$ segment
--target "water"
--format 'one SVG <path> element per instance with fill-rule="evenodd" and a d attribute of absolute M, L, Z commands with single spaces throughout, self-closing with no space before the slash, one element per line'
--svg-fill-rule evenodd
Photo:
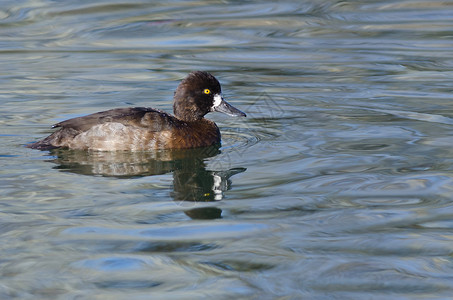
<path fill-rule="evenodd" d="M 41 299 L 449 299 L 453 293 L 453 203 L 453 29 L 453 1 L 313 1 L 273 2 L 208 1 L 22 1 L 1 1 L 0 16 L 0 273 L 0 299 Z M 223 140 L 221 148 L 145 153 L 91 153 L 76 151 L 40 152 L 23 146 L 51 133 L 50 125 L 69 118 L 116 107 L 151 106 L 171 112 L 173 90 L 189 70 L 209 70 L 219 78 L 228 101 L 249 115 L 244 120 L 213 113 L 207 116 L 220 126 Z"/>

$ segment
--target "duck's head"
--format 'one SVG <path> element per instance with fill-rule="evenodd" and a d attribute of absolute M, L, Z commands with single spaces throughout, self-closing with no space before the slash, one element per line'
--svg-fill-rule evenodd
<path fill-rule="evenodd" d="M 215 111 L 224 113 L 233 116 L 241 116 L 246 117 L 245 113 L 237 109 L 224 100 L 221 94 L 221 86 L 217 79 L 209 73 L 204 71 L 194 71 L 189 74 L 179 85 L 176 90 L 174 96 L 174 103 L 173 107 L 175 116 L 180 119 L 186 121 L 194 121 L 202 119 L 207 113 Z"/>

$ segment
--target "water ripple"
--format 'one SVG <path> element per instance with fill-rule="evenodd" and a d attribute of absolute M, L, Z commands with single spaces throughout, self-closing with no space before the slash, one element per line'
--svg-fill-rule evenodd
<path fill-rule="evenodd" d="M 452 38 L 453 7 L 449 1 L 351 1 L 319 0 L 279 2 L 145 1 L 100 0 L 94 1 L 6 0 L 0 8 L 0 100 L 0 169 L 1 299 L 149 298 L 176 299 L 274 299 L 366 299 L 411 298 L 450 299 L 453 292 L 451 254 L 453 173 Z M 62 154 L 34 151 L 23 146 L 50 133 L 49 125 L 64 119 L 116 107 L 151 106 L 171 112 L 173 90 L 189 70 L 209 70 L 220 79 L 225 97 L 249 116 L 240 120 L 209 114 L 222 131 L 222 147 L 215 152 L 185 160 L 164 158 L 157 163 L 158 153 L 128 155 L 124 153 L 97 154 L 79 153 L 78 166 L 71 161 L 75 153 Z"/>

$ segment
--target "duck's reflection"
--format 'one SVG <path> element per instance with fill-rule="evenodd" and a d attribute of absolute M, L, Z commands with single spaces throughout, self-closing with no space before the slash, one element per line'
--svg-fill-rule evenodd
<path fill-rule="evenodd" d="M 50 154 L 56 158 L 50 161 L 57 164 L 56 169 L 85 175 L 110 176 L 121 178 L 127 178 L 173 173 L 173 190 L 170 194 L 176 202 L 181 203 L 185 201 L 198 202 L 206 202 L 222 200 L 224 192 L 232 187 L 230 177 L 238 173 L 244 172 L 246 168 L 238 168 L 213 171 L 206 169 L 205 159 L 217 156 L 220 152 L 218 145 L 206 148 L 182 150 L 167 150 L 148 152 L 95 152 L 72 150 L 52 150 Z M 220 218 L 222 211 L 218 208 L 210 206 L 194 208 L 184 212 L 193 219 L 209 219 Z"/>

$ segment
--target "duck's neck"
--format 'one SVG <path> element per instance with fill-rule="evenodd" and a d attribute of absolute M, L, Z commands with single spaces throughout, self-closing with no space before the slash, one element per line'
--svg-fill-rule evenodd
<path fill-rule="evenodd" d="M 201 120 L 191 121 L 184 121 L 185 126 L 181 126 L 174 134 L 173 139 L 175 142 L 174 148 L 190 148 L 205 147 L 217 144 L 219 144 L 221 137 L 219 129 L 215 123 L 209 120 L 202 118 Z"/>
<path fill-rule="evenodd" d="M 175 117 L 182 121 L 187 122 L 194 122 L 202 120 L 204 116 L 189 109 L 186 109 L 183 111 L 174 110 L 174 113 Z"/>

